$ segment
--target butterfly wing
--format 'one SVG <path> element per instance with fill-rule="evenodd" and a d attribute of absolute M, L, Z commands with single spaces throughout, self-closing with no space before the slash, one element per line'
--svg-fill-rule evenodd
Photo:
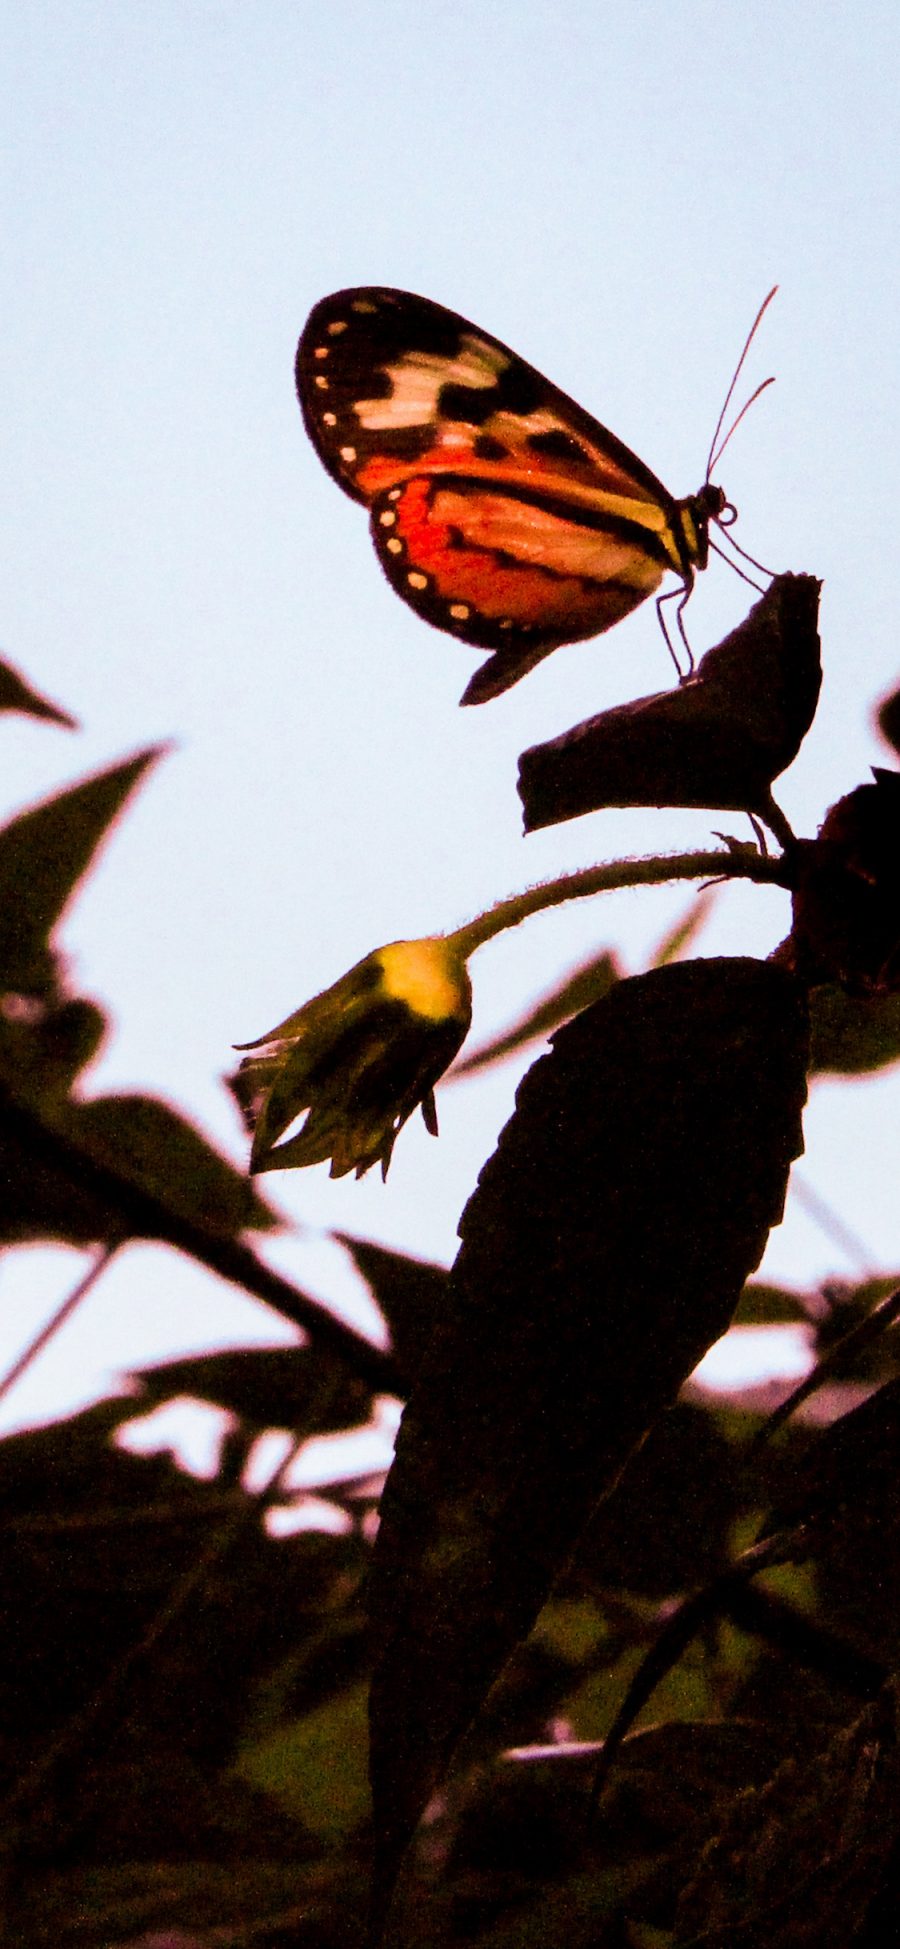
<path fill-rule="evenodd" d="M 305 424 L 323 464 L 348 494 L 369 506 L 375 547 L 393 588 L 428 622 L 494 654 L 473 679 L 463 700 L 471 703 L 498 694 L 558 645 L 600 634 L 645 599 L 671 568 L 689 585 L 691 569 L 680 505 L 642 462 L 586 412 L 508 348 L 451 311 L 410 293 L 368 286 L 335 294 L 314 307 L 297 348 L 297 383 Z"/>

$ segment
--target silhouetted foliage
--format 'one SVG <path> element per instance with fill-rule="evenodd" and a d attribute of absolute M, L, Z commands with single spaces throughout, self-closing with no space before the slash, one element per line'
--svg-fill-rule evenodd
<path fill-rule="evenodd" d="M 406 1948 L 655 1949 L 687 1944 L 874 1946 L 887 1939 L 898 1896 L 897 1695 L 900 1564 L 894 1489 L 900 1452 L 899 1283 L 889 1274 L 800 1294 L 751 1281 L 798 1155 L 808 1075 L 862 1074 L 900 1059 L 900 883 L 897 872 L 897 774 L 881 771 L 826 812 L 818 838 L 795 840 L 770 791 L 811 724 L 818 691 L 817 583 L 785 575 L 682 689 L 614 711 L 523 757 L 522 790 L 531 827 L 609 803 L 741 806 L 770 823 L 782 855 L 723 849 L 722 873 L 779 880 L 794 896 L 793 932 L 770 959 L 686 959 L 693 921 L 663 946 L 651 971 L 629 977 L 611 949 L 592 957 L 452 1072 L 455 1078 L 548 1036 L 461 1218 L 459 1255 L 450 1270 L 357 1237 L 338 1235 L 381 1310 L 391 1345 L 384 1352 L 266 1264 L 253 1241 L 279 1222 L 252 1182 L 176 1108 L 151 1095 L 89 1096 L 84 1077 L 106 1029 L 97 1003 L 69 992 L 54 932 L 156 752 L 146 752 L 61 792 L 0 831 L 0 1244 L 59 1241 L 96 1253 L 85 1289 L 133 1239 L 158 1239 L 277 1307 L 298 1329 L 297 1345 L 168 1360 L 131 1377 L 131 1390 L 59 1423 L 0 1441 L 5 1601 L 0 1613 L 0 1796 L 4 1803 L 3 1940 L 30 1949 L 348 1948 L 365 1934 Z M 771 1420 L 776 1400 L 739 1386 L 713 1394 L 691 1376 L 730 1322 L 807 1331 L 815 1373 Z M 379 982 L 416 976 L 389 1000 L 403 1037 L 459 1044 L 464 929 L 444 955 L 378 949 Z M 184 1397 L 219 1411 L 222 1439 L 216 1475 L 196 1481 L 166 1453 L 136 1453 L 134 1423 Z M 408 1400 L 386 1489 L 327 1439 L 370 1428 L 385 1393 Z M 432 1064 L 380 1104 L 379 1143 L 386 1152 L 418 1100 L 431 1127 Z M 73 720 L 2 665 L 0 707 L 71 727 Z M 329 1112 L 336 1156 L 356 1110 L 353 1076 L 342 1070 Z M 266 1487 L 248 1488 L 261 1434 L 287 1436 Z M 319 1462 L 313 1498 L 292 1471 L 313 1453 Z M 443 964 L 457 970 L 455 991 L 424 983 Z M 287 1055 L 302 1068 L 307 1006 Z"/>

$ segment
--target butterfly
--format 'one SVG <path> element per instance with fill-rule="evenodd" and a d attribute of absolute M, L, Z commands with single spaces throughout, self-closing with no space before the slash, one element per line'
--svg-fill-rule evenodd
<path fill-rule="evenodd" d="M 296 362 L 297 387 L 306 429 L 323 464 L 346 493 L 369 508 L 375 550 L 394 591 L 426 621 L 491 654 L 469 682 L 461 702 L 478 704 L 502 693 L 559 645 L 601 635 L 657 590 L 668 570 L 680 578 L 679 625 L 696 573 L 707 565 L 710 523 L 728 528 L 736 513 L 709 475 L 726 442 L 715 444 L 744 358 L 772 291 L 755 319 L 720 417 L 704 483 L 697 494 L 677 500 L 629 448 L 507 346 L 456 313 L 420 296 L 386 287 L 358 287 L 331 294 L 314 306 L 300 339 Z"/>

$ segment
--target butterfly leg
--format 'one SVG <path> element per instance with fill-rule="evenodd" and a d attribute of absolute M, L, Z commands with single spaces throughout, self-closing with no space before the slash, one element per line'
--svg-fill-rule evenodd
<path fill-rule="evenodd" d="M 693 676 L 695 668 L 694 656 L 686 632 L 683 620 L 683 611 L 691 593 L 692 583 L 687 583 L 681 591 L 677 589 L 670 590 L 657 598 L 656 605 L 659 622 L 667 648 L 677 671 L 680 682 L 686 682 Z M 683 670 L 663 612 L 663 606 L 674 599 L 679 599 L 676 614 L 677 630 L 687 656 L 687 669 Z"/>

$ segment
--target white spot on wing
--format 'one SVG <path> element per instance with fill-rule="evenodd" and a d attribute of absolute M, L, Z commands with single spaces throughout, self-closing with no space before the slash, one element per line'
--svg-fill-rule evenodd
<path fill-rule="evenodd" d="M 398 537 L 390 537 L 386 544 L 387 550 L 393 554 L 399 554 L 403 552 L 403 543 Z"/>
<path fill-rule="evenodd" d="M 366 430 L 375 431 L 428 424 L 437 414 L 440 393 L 445 386 L 453 384 L 480 390 L 496 387 L 500 376 L 510 364 L 508 356 L 495 347 L 471 334 L 464 334 L 459 355 L 450 358 L 423 351 L 411 351 L 383 368 L 391 382 L 392 392 L 388 398 L 357 400 L 354 409 L 357 419 Z"/>
<path fill-rule="evenodd" d="M 408 574 L 407 579 L 409 585 L 417 590 L 425 590 L 428 586 L 428 577 L 420 571 L 413 571 Z"/>
<path fill-rule="evenodd" d="M 463 621 L 467 620 L 470 616 L 471 612 L 469 605 L 462 603 L 458 603 L 450 605 L 449 614 L 454 620 Z"/>

